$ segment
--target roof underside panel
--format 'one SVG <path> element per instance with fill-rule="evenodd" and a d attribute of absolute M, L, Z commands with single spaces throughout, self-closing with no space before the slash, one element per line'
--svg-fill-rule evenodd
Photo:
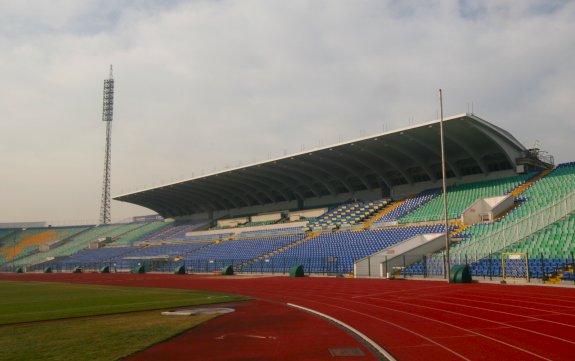
<path fill-rule="evenodd" d="M 441 178 L 440 122 L 434 121 L 428 123 L 332 146 L 322 148 L 244 167 L 238 168 L 142 191 L 118 196 L 113 199 L 132 203 L 152 209 L 164 217 L 174 217 L 272 204 L 342 194 L 352 194 L 360 191 L 428 181 L 435 181 Z M 515 168 L 515 160 L 526 149 L 507 132 L 473 115 L 464 114 L 444 120 L 445 159 L 447 176 L 460 178 L 472 174 L 488 174 L 495 171 Z"/>

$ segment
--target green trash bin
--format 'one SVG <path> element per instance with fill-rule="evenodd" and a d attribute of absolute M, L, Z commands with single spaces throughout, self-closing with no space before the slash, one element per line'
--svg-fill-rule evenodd
<path fill-rule="evenodd" d="M 144 265 L 137 265 L 136 267 L 132 269 L 132 273 L 141 274 L 145 273 L 145 269 Z"/>
<path fill-rule="evenodd" d="M 450 282 L 453 283 L 471 283 L 472 279 L 470 267 L 469 265 L 456 265 L 451 268 L 451 275 Z"/>
<path fill-rule="evenodd" d="M 186 274 L 186 272 L 185 265 L 179 265 L 179 266 L 175 268 L 174 273 L 175 274 Z"/>
<path fill-rule="evenodd" d="M 289 273 L 290 277 L 303 277 L 305 276 L 304 269 L 302 265 L 296 265 L 291 268 Z"/>
<path fill-rule="evenodd" d="M 232 265 L 227 265 L 222 268 L 221 274 L 224 275 L 232 275 L 234 274 L 234 270 Z"/>

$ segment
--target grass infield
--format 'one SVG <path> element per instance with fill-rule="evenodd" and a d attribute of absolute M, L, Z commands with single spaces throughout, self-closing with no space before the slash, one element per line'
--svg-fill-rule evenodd
<path fill-rule="evenodd" d="M 157 309 L 237 301 L 248 299 L 244 297 L 210 292 L 168 289 L 123 287 L 57 283 L 0 281 L 0 324 L 6 324 L 67 318 L 100 315 Z"/>
<path fill-rule="evenodd" d="M 167 289 L 124 287 L 54 283 L 0 281 L 0 360 L 116 360 L 170 338 L 215 316 L 209 315 L 182 317 L 160 315 L 159 309 L 247 300 L 246 297 L 217 293 Z M 158 310 L 149 312 L 136 312 L 149 310 Z"/>
<path fill-rule="evenodd" d="M 117 360 L 162 341 L 170 338 L 214 317 L 210 315 L 188 317 L 162 316 L 159 312 L 143 312 L 88 318 L 67 319 L 44 323 L 24 324 L 0 327 L 0 346 L 1 352 L 0 359 L 4 361 L 34 360 L 51 361 L 65 361 L 69 360 L 82 361 L 98 361 Z"/>

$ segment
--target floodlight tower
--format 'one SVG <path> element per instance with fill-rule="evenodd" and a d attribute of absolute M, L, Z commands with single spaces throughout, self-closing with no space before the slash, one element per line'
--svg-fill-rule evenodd
<path fill-rule="evenodd" d="M 114 88 L 113 69 L 111 64 L 110 67 L 109 78 L 104 81 L 103 104 L 103 110 L 102 121 L 106 123 L 106 142 L 105 155 L 104 170 L 100 216 L 100 224 L 107 224 L 111 223 L 110 190 L 111 162 L 111 135 L 113 115 L 114 95 Z"/>

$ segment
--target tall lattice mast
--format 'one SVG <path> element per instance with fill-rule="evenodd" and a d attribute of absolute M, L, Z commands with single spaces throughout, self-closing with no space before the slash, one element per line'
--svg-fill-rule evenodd
<path fill-rule="evenodd" d="M 100 224 L 108 224 L 111 222 L 110 189 L 111 167 L 111 136 L 113 115 L 114 97 L 114 82 L 112 65 L 110 65 L 109 79 L 104 80 L 103 105 L 103 112 L 102 119 L 106 124 L 106 142 L 105 155 L 104 170 L 101 205 L 100 216 Z"/>

